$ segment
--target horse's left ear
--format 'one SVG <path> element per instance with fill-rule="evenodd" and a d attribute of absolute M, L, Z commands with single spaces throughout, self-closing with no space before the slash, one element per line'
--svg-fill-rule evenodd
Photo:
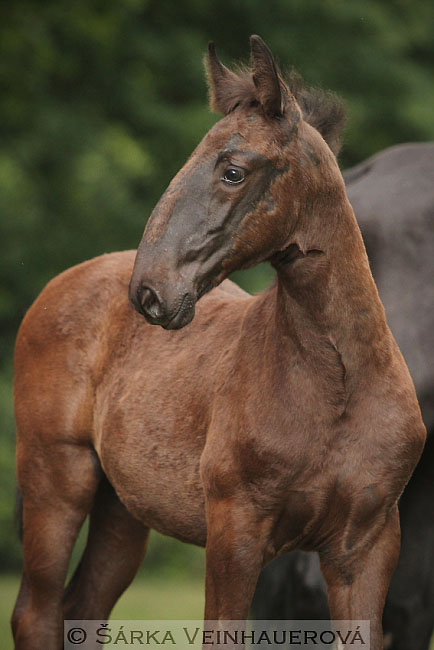
<path fill-rule="evenodd" d="M 283 113 L 283 91 L 273 56 L 268 47 L 260 37 L 256 35 L 250 36 L 251 56 L 251 64 L 253 76 L 253 81 L 255 85 L 259 100 L 266 114 L 270 116 L 281 116 Z"/>

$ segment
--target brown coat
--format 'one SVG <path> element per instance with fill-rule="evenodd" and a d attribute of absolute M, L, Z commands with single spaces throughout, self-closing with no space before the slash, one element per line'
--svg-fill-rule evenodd
<path fill-rule="evenodd" d="M 18 435 L 18 474 L 24 502 L 24 579 L 14 618 L 16 648 L 25 650 L 38 633 L 42 648 L 58 648 L 60 618 L 106 617 L 141 562 L 148 528 L 206 547 L 207 565 L 205 619 L 246 619 L 260 567 L 279 553 L 294 549 L 319 550 L 333 619 L 371 619 L 371 650 L 381 648 L 381 612 L 399 549 L 399 528 L 396 503 L 422 451 L 425 432 L 408 370 L 388 328 L 368 264 L 363 243 L 333 154 L 318 131 L 305 121 L 295 98 L 280 79 L 268 49 L 258 37 L 252 37 L 253 76 L 237 77 L 220 63 L 211 47 L 209 68 L 213 105 L 228 114 L 211 129 L 160 200 L 148 224 L 133 267 L 134 253 L 119 253 L 92 260 L 62 274 L 49 284 L 25 317 L 17 341 L 15 398 Z M 260 296 L 250 297 L 225 279 L 232 270 L 270 259 L 277 271 L 277 284 Z M 72 542 L 92 503 L 91 534 L 85 556 L 62 602 L 60 596 Z M 101 567 L 116 552 L 120 563 L 110 575 Z M 50 626 L 43 626 L 48 601 Z"/>

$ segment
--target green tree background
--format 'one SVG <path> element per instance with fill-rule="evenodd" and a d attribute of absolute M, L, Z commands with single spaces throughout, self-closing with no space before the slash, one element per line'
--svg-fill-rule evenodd
<path fill-rule="evenodd" d="M 0 11 L 0 327 L 0 569 L 14 570 L 19 566 L 20 554 L 12 520 L 14 493 L 14 429 L 11 401 L 12 354 L 15 332 L 28 306 L 51 277 L 73 264 L 105 252 L 136 247 L 147 218 L 171 178 L 217 117 L 208 112 L 202 61 L 208 40 L 214 40 L 224 63 L 247 59 L 249 34 L 258 32 L 272 49 L 280 63 L 294 65 L 310 84 L 332 89 L 344 98 L 349 117 L 341 163 L 346 167 L 383 148 L 404 141 L 434 139 L 434 4 L 429 0 L 235 0 L 25 0 L 2 4 Z M 262 266 L 258 272 L 240 278 L 246 287 L 255 291 L 270 275 Z M 174 557 L 169 543 L 154 552 L 155 565 Z"/>

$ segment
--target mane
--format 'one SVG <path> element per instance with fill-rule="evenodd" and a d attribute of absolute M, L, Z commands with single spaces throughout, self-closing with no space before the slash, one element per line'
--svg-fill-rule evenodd
<path fill-rule="evenodd" d="M 290 91 L 295 97 L 303 115 L 303 119 L 318 131 L 337 157 L 342 145 L 342 135 L 346 121 L 344 106 L 340 97 L 333 92 L 307 86 L 302 77 L 296 70 L 292 69 L 283 77 L 279 74 L 280 81 L 283 87 Z M 219 96 L 218 103 L 225 103 L 228 113 L 240 105 L 249 106 L 259 105 L 256 89 L 253 81 L 251 69 L 245 65 L 239 65 L 225 82 L 224 97 Z M 218 112 L 216 99 L 211 94 L 210 99 L 211 109 Z"/>
<path fill-rule="evenodd" d="M 287 85 L 295 97 L 299 105 L 303 115 L 303 119 L 318 131 L 327 143 L 332 151 L 337 156 L 342 146 L 342 138 L 346 120 L 345 108 L 342 99 L 332 91 L 328 91 L 318 88 L 307 86 L 302 77 L 296 70 L 291 69 L 286 77 Z"/>

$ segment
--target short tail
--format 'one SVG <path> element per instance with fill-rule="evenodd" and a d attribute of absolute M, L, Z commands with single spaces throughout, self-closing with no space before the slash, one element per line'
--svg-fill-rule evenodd
<path fill-rule="evenodd" d="M 15 500 L 14 517 L 15 524 L 18 535 L 21 542 L 23 538 L 23 502 L 21 493 L 18 486 L 16 486 Z"/>

